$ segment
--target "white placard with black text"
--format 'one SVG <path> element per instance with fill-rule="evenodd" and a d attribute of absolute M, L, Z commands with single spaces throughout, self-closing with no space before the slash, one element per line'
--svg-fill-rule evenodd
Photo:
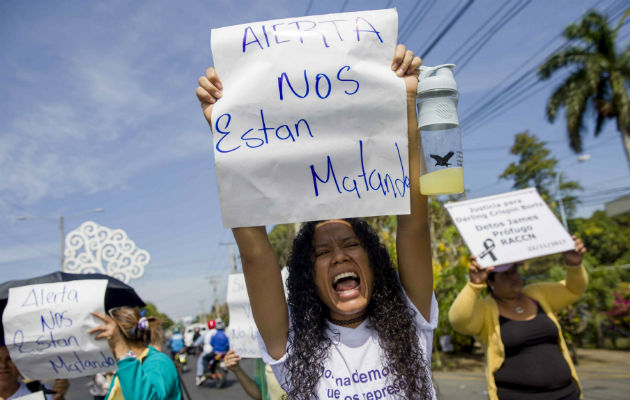
<path fill-rule="evenodd" d="M 529 188 L 507 193 L 458 202 L 450 202 L 445 205 L 452 219 L 471 252 L 482 267 L 494 266 L 566 251 L 574 248 L 574 241 L 534 188 Z"/>

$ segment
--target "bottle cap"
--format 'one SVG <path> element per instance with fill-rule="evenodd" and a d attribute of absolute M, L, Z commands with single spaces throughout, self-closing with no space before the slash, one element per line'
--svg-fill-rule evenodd
<path fill-rule="evenodd" d="M 456 66 L 453 64 L 444 64 L 433 67 L 420 66 L 420 70 L 419 81 L 417 89 L 417 94 L 418 96 L 426 92 L 436 90 L 452 90 L 456 92 L 458 89 L 452 71 Z"/>

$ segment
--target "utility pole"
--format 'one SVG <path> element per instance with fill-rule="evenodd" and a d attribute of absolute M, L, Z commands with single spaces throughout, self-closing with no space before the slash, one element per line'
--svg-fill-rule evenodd
<path fill-rule="evenodd" d="M 216 310 L 217 302 L 217 284 L 218 282 L 216 276 L 211 276 L 210 279 L 210 283 L 212 287 L 213 291 L 213 309 Z"/>
<path fill-rule="evenodd" d="M 230 252 L 232 264 L 232 273 L 236 273 L 237 271 L 236 259 L 233 247 L 234 243 L 232 242 L 221 242 L 218 244 L 223 246 L 228 245 L 230 248 Z"/>
<path fill-rule="evenodd" d="M 61 255 L 60 254 L 61 267 L 61 271 L 65 273 L 65 241 L 64 218 L 62 214 L 59 217 L 60 245 Z M 24 215 L 16 217 L 17 220 L 22 221 L 31 219 L 40 220 L 45 220 L 51 222 L 56 219 L 53 217 L 42 216 L 44 217 L 36 216 Z M 69 215 L 69 217 L 74 217 L 90 213 L 97 212 L 104 212 L 103 208 L 96 208 L 94 209 L 87 210 Z"/>
<path fill-rule="evenodd" d="M 200 321 L 201 323 L 205 323 L 207 319 L 205 315 L 205 300 L 201 299 L 200 302 L 201 311 L 200 316 Z"/>

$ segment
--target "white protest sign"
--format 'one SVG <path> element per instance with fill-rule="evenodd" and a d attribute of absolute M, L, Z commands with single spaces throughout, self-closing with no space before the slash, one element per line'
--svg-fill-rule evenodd
<path fill-rule="evenodd" d="M 450 215 L 472 254 L 476 256 L 481 267 L 487 267 L 510 263 L 574 249 L 573 240 L 534 188 L 529 188 L 512 192 L 464 201 L 450 202 L 445 205 Z"/>
<path fill-rule="evenodd" d="M 229 275 L 227 291 L 227 301 L 229 313 L 229 325 L 225 331 L 230 340 L 230 348 L 243 358 L 260 358 L 261 356 L 257 338 L 258 330 L 254 320 L 243 274 L 239 273 Z M 282 269 L 282 277 L 285 288 L 285 294 L 287 293 L 286 286 L 286 282 L 288 275 L 288 268 Z"/>
<path fill-rule="evenodd" d="M 230 340 L 230 348 L 243 358 L 257 358 L 261 357 L 257 339 L 257 328 L 254 321 L 243 274 L 229 274 L 227 290 L 227 301 L 229 313 L 229 325 L 226 330 L 226 334 Z"/>
<path fill-rule="evenodd" d="M 88 376 L 115 369 L 116 362 L 112 355 L 106 340 L 94 340 L 92 335 L 88 334 L 89 329 L 103 323 L 89 313 L 93 311 L 104 313 L 104 298 L 107 280 L 76 280 L 72 281 L 32 285 L 9 289 L 8 302 L 3 315 L 5 341 L 12 360 L 25 378 L 32 379 L 55 379 Z"/>
<path fill-rule="evenodd" d="M 212 110 L 215 164 L 224 225 L 228 227 L 249 226 L 330 218 L 409 213 L 409 183 L 405 83 L 390 70 L 397 39 L 398 16 L 395 9 L 387 9 L 274 20 L 213 29 L 211 33 L 211 45 L 215 68 L 223 84 L 223 95 Z"/>

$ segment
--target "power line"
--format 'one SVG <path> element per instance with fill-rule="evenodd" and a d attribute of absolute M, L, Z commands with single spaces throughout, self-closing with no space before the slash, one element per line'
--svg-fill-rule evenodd
<path fill-rule="evenodd" d="M 306 10 L 304 13 L 305 16 L 309 14 L 312 8 L 314 1 L 315 0 L 310 0 Z"/>
<path fill-rule="evenodd" d="M 484 118 L 475 120 L 467 129 L 467 134 L 469 134 L 487 122 L 493 119 L 517 102 L 526 100 L 528 98 L 538 93 L 539 87 L 536 85 L 540 82 L 535 82 L 527 86 L 520 88 L 520 91 L 513 93 L 506 99 L 501 99 L 501 102 L 497 102 L 484 114 Z M 554 84 L 562 79 L 562 76 L 557 76 L 548 81 L 548 84 Z"/>
<path fill-rule="evenodd" d="M 452 27 L 461 17 L 468 9 L 472 4 L 475 0 L 469 0 L 457 13 L 451 20 L 438 35 L 428 47 L 427 49 L 422 52 L 421 58 L 426 58 L 426 57 L 434 47 Z"/>
<path fill-rule="evenodd" d="M 630 186 L 624 186 L 620 187 L 611 188 L 604 190 L 600 190 L 593 192 L 587 192 L 586 194 L 578 196 L 578 198 L 583 199 L 590 199 L 598 197 L 610 195 L 614 194 L 623 193 L 629 190 L 630 190 Z"/>
<path fill-rule="evenodd" d="M 477 128 L 490 120 L 500 113 L 517 100 L 521 100 L 521 97 L 528 92 L 532 94 L 536 93 L 537 87 L 541 82 L 535 79 L 536 72 L 538 67 L 536 66 L 527 71 L 504 89 L 500 90 L 490 99 L 467 114 L 462 118 L 462 126 L 465 131 L 466 137 Z M 556 76 L 553 80 L 553 82 L 559 81 L 560 77 Z M 562 49 L 561 45 L 556 51 Z"/>
<path fill-rule="evenodd" d="M 471 152 L 480 151 L 499 150 L 508 149 L 512 147 L 513 146 L 511 143 L 510 145 L 494 146 L 471 148 L 464 149 L 466 153 Z M 566 140 L 557 140 L 553 141 L 546 141 L 545 144 L 548 145 L 553 145 L 562 144 L 566 143 Z"/>
<path fill-rule="evenodd" d="M 429 3 L 422 7 L 418 9 L 414 18 L 412 23 L 411 21 L 404 29 L 404 33 L 402 27 L 399 36 L 401 38 L 400 42 L 406 42 L 411 34 L 414 30 L 422 21 L 425 18 L 436 3 L 437 0 L 429 0 Z"/>
<path fill-rule="evenodd" d="M 410 24 L 410 20 L 414 15 L 416 13 L 421 2 L 421 0 L 416 0 L 416 1 L 412 9 L 408 14 L 407 12 L 405 19 L 399 24 L 400 26 L 399 35 L 399 42 L 402 42 L 401 38 L 403 34 L 403 32 L 407 29 L 409 24 Z"/>
<path fill-rule="evenodd" d="M 578 198 L 579 204 L 583 206 L 587 206 L 609 202 L 617 199 L 625 195 L 630 194 L 630 192 L 620 192 L 616 193 L 612 193 L 606 196 L 595 198 L 584 199 Z"/>
<path fill-rule="evenodd" d="M 626 178 L 626 175 L 622 175 L 624 176 L 620 176 L 610 179 L 609 179 L 602 181 L 598 180 L 593 184 L 588 183 L 584 185 L 593 188 L 601 187 L 601 185 L 616 181 L 620 181 L 625 178 Z"/>
<path fill-rule="evenodd" d="M 499 12 L 503 10 L 510 2 L 506 1 L 501 5 L 500 5 L 498 9 L 487 19 L 470 35 L 468 35 L 468 40 L 466 41 L 462 41 L 461 45 L 452 53 L 445 60 L 453 60 L 453 64 L 458 53 L 467 45 L 469 40 L 471 40 L 489 24 Z"/>
<path fill-rule="evenodd" d="M 505 14 L 501 20 L 500 20 L 485 33 L 475 45 L 471 46 L 463 56 L 463 61 L 458 61 L 458 65 L 457 72 L 460 72 L 489 41 L 500 30 L 511 20 L 523 10 L 531 3 L 531 0 L 527 0 L 521 4 L 517 3 Z"/>
<path fill-rule="evenodd" d="M 344 0 L 344 2 L 339 12 L 344 12 L 344 11 L 346 8 L 349 2 L 349 0 Z"/>
<path fill-rule="evenodd" d="M 467 114 L 465 122 L 473 126 L 468 126 L 467 134 L 473 131 L 481 125 L 503 111 L 517 100 L 523 100 L 535 93 L 538 88 L 543 82 L 535 78 L 538 67 L 536 66 L 525 73 L 504 91 L 500 92 L 488 102 L 490 104 L 485 104 Z M 562 75 L 558 75 L 554 78 L 546 82 L 547 85 L 554 84 L 564 78 Z M 569 40 L 551 53 L 554 53 L 567 47 L 570 43 Z M 507 101 L 500 97 L 505 96 L 511 94 Z M 533 82 L 529 83 L 525 80 L 531 78 Z M 488 109 L 489 105 L 494 105 L 493 108 Z M 519 91 L 514 94 L 511 93 L 517 90 Z M 523 85 L 515 85 L 523 82 Z M 482 108 L 482 112 L 477 111 Z M 472 114 L 470 118 L 467 117 Z"/>
<path fill-rule="evenodd" d="M 468 135 L 480 126 L 499 115 L 510 105 L 515 101 L 520 99 L 528 92 L 532 95 L 537 88 L 536 85 L 543 83 L 535 77 L 538 69 L 537 65 L 531 68 L 510 84 L 503 89 L 499 89 L 503 83 L 537 56 L 548 46 L 559 37 L 563 34 L 559 33 L 553 40 L 549 42 L 533 55 L 514 72 L 510 74 L 500 83 L 494 86 L 481 100 L 485 100 L 492 92 L 495 95 L 463 116 L 461 125 L 465 130 L 465 135 Z M 566 41 L 551 52 L 552 54 L 568 46 L 572 41 Z M 576 23 L 584 17 L 582 15 L 573 22 Z M 609 10 L 615 6 L 611 4 L 607 9 Z M 508 96 L 509 102 L 503 99 Z"/>

